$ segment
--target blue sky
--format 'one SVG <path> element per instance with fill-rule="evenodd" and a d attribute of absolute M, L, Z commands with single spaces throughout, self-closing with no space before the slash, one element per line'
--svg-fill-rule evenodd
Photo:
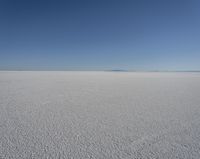
<path fill-rule="evenodd" d="M 0 0 L 0 70 L 102 70 L 117 69 L 140 70 L 200 70 L 200 0 L 68 0 L 16 0 Z"/>

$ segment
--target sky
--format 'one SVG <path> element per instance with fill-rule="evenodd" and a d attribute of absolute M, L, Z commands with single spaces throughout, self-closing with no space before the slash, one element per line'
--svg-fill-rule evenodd
<path fill-rule="evenodd" d="M 173 71 L 182 70 L 200 70 L 200 0 L 0 0 L 0 70 L 110 70 L 114 69 L 137 70 L 169 70 Z"/>

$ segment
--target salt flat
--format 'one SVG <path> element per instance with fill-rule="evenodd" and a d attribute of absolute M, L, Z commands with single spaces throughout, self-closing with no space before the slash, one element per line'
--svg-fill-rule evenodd
<path fill-rule="evenodd" d="M 133 72 L 47 72 L 3 71 L 0 74 L 0 158 L 6 158 L 20 159 L 33 158 L 37 159 L 44 158 L 73 158 L 77 159 L 82 158 L 112 159 L 147 158 L 158 158 L 162 159 L 169 158 L 200 158 L 200 73 L 161 73 L 145 72 L 141 73 Z"/>

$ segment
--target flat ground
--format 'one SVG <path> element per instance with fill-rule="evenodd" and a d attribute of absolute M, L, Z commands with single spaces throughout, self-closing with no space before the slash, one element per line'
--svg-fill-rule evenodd
<path fill-rule="evenodd" d="M 132 158 L 158 158 L 162 159 L 169 158 L 200 158 L 200 73 L 157 73 L 111 72 L 3 72 L 0 72 L 0 158 L 9 158 L 18 159 L 33 158 L 37 159 L 44 158 L 73 158 L 77 159 L 81 158 L 114 159 L 119 158 L 123 159 Z"/>

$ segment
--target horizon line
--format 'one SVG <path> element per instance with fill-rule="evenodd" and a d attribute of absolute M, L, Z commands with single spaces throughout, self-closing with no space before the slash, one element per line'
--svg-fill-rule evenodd
<path fill-rule="evenodd" d="M 28 71 L 26 72 L 31 71 L 29 72 L 36 71 L 42 71 L 40 72 L 44 71 L 45 73 L 45 71 L 52 72 L 50 71 L 55 72 L 68 72 L 66 71 L 73 72 L 200 72 L 200 70 L 152 70 L 154 69 L 150 70 L 134 70 L 118 69 L 113 69 L 97 70 L 60 70 L 62 69 L 58 70 L 47 70 L 43 69 L 39 70 L 29 69 L 0 69 L 1 72 L 12 71 L 10 72 L 14 71 L 12 72 L 19 71 L 24 71 L 24 72 Z"/>

